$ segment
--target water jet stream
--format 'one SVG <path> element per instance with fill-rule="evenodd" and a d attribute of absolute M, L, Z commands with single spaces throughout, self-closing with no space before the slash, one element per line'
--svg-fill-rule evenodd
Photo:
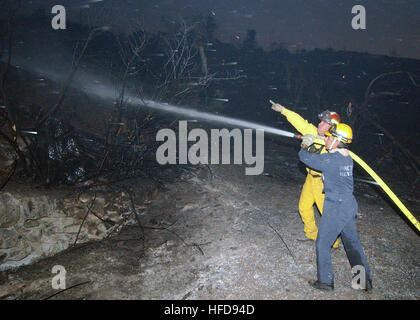
<path fill-rule="evenodd" d="M 191 108 L 181 106 L 171 105 L 167 103 L 152 101 L 154 100 L 140 98 L 134 94 L 132 94 L 127 90 L 125 96 L 126 103 L 132 106 L 139 106 L 164 112 L 183 116 L 194 119 L 199 119 L 206 122 L 214 122 L 228 125 L 232 127 L 239 127 L 253 129 L 263 129 L 265 133 L 289 137 L 295 137 L 295 134 L 262 124 L 255 123 L 250 121 L 243 120 L 196 110 Z M 78 70 L 71 87 L 82 91 L 88 95 L 107 100 L 116 100 L 118 93 L 116 87 L 103 78 L 98 81 L 99 77 L 85 70 Z M 23 61 L 20 61 L 25 68 L 34 72 L 38 75 L 57 81 L 63 82 L 67 78 L 64 74 L 51 69 L 47 67 L 29 65 Z"/>
<path fill-rule="evenodd" d="M 145 107 L 166 112 L 180 115 L 195 119 L 200 119 L 209 122 L 213 122 L 226 124 L 233 127 L 239 127 L 253 129 L 262 129 L 265 133 L 269 133 L 289 137 L 294 137 L 296 134 L 286 131 L 282 130 L 265 125 L 220 115 L 217 115 L 188 108 L 161 103 L 150 100 L 137 99 L 130 102 L 133 104 L 138 104 Z"/>

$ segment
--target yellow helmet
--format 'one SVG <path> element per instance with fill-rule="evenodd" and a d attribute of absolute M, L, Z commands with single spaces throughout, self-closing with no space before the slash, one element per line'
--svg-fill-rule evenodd
<path fill-rule="evenodd" d="M 338 123 L 337 125 L 333 125 L 325 134 L 326 136 L 330 136 L 334 137 L 341 142 L 346 143 L 351 143 L 353 138 L 353 132 L 350 126 L 346 124 L 342 123 Z"/>

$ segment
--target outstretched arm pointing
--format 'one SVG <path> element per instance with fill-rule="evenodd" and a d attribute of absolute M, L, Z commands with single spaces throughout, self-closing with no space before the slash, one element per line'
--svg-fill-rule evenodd
<path fill-rule="evenodd" d="M 284 107 L 284 106 L 281 105 L 272 101 L 273 100 L 269 100 L 269 101 L 272 105 L 272 109 L 277 112 L 281 112 L 280 113 L 283 111 Z"/>

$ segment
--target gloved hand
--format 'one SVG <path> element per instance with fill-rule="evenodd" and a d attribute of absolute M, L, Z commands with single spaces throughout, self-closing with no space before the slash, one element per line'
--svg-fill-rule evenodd
<path fill-rule="evenodd" d="M 304 148 L 306 148 L 313 144 L 313 143 L 315 139 L 316 138 L 312 135 L 308 134 L 303 136 L 301 146 Z"/>
<path fill-rule="evenodd" d="M 283 111 L 284 107 L 281 105 L 272 101 L 273 100 L 269 100 L 272 105 L 272 108 L 273 110 L 281 113 Z"/>

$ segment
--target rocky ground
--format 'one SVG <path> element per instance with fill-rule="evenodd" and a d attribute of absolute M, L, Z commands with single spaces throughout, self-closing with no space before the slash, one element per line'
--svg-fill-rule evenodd
<path fill-rule="evenodd" d="M 350 268 L 342 245 L 332 253 L 335 276 L 335 290 L 331 292 L 320 292 L 311 288 L 307 282 L 316 277 L 315 242 L 304 241 L 303 226 L 297 209 L 300 190 L 305 178 L 304 171 L 297 158 L 297 146 L 273 143 L 266 147 L 265 174 L 257 176 L 246 176 L 243 165 L 221 165 L 201 168 L 195 171 L 186 172 L 173 183 L 166 184 L 159 194 L 139 215 L 142 228 L 137 225 L 126 226 L 119 235 L 97 242 L 80 245 L 30 265 L 3 272 L 0 278 L 2 299 L 270 299 L 350 299 L 354 300 L 397 299 L 420 299 L 420 239 L 418 234 L 395 208 L 373 186 L 357 182 L 355 193 L 359 204 L 358 225 L 360 238 L 372 270 L 374 290 L 370 294 L 352 289 Z M 51 287 L 53 265 L 63 265 L 66 270 L 66 290 L 61 292 Z M 419 203 L 414 195 L 408 194 L 401 199 L 418 216 Z"/>

